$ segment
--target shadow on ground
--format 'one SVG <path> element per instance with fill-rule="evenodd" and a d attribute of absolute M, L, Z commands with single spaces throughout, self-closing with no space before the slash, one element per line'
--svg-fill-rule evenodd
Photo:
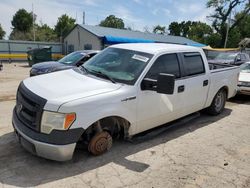
<path fill-rule="evenodd" d="M 32 68 L 27 64 L 21 64 L 23 65 L 18 65 L 19 67 L 28 68 Z"/>
<path fill-rule="evenodd" d="M 231 103 L 240 104 L 250 104 L 250 95 L 243 95 L 239 94 L 234 97 L 228 100 L 230 101 L 227 102 Z"/>
<path fill-rule="evenodd" d="M 6 134 L 0 137 L 0 183 L 22 187 L 29 187 L 39 185 L 84 173 L 85 172 L 99 168 L 110 163 L 115 163 L 124 167 L 132 171 L 141 172 L 145 171 L 150 166 L 147 164 L 129 160 L 128 161 L 127 157 L 142 151 L 164 143 L 201 128 L 209 125 L 232 114 L 230 109 L 225 109 L 221 115 L 217 116 L 210 116 L 202 114 L 201 116 L 191 120 L 189 122 L 176 124 L 176 126 L 166 125 L 165 126 L 166 127 L 170 126 L 170 128 L 164 130 L 162 125 L 160 128 L 162 130 L 156 134 L 151 138 L 147 137 L 143 142 L 137 142 L 131 143 L 123 141 L 116 141 L 112 149 L 104 155 L 96 157 L 92 156 L 85 151 L 79 150 L 75 151 L 74 157 L 71 161 L 62 163 L 51 161 L 34 156 L 25 151 L 21 147 L 15 139 L 15 137 L 13 133 Z M 157 130 L 156 128 L 152 133 Z"/>

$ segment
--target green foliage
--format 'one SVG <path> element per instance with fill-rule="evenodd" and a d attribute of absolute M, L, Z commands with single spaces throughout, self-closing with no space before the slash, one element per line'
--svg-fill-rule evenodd
<path fill-rule="evenodd" d="M 207 43 L 205 44 L 207 44 L 214 48 L 218 48 L 219 46 L 219 45 L 221 38 L 220 34 L 216 33 L 212 33 L 211 35 L 207 37 Z"/>
<path fill-rule="evenodd" d="M 213 32 L 212 27 L 206 24 L 207 23 L 198 22 L 194 22 L 188 21 L 186 22 L 184 21 L 179 23 L 177 22 L 173 22 L 169 25 L 169 29 L 170 35 L 180 36 L 187 37 L 193 40 L 201 43 L 208 44 L 208 38 Z"/>
<path fill-rule="evenodd" d="M 58 41 L 59 38 L 57 36 L 54 30 L 51 28 L 46 24 L 41 24 L 41 26 L 37 25 L 36 28 L 36 40 L 39 41 L 53 42 Z"/>
<path fill-rule="evenodd" d="M 209 16 L 213 19 L 212 25 L 215 30 L 221 37 L 219 44 L 219 47 L 223 47 L 226 39 L 227 28 L 228 26 L 229 34 L 234 30 L 235 26 L 236 27 L 240 24 L 245 17 L 249 14 L 250 10 L 250 1 L 246 0 L 208 0 L 207 2 L 207 6 L 208 8 L 212 8 L 214 9 L 214 13 Z M 234 23 L 231 24 L 227 26 L 228 19 L 229 19 L 234 12 L 236 8 L 243 8 L 243 10 L 240 16 L 236 17 L 235 18 Z"/>
<path fill-rule="evenodd" d="M 238 45 L 241 40 L 241 36 L 240 32 L 238 28 L 232 28 L 234 29 L 230 30 L 228 37 L 227 47 L 230 48 L 238 47 Z"/>
<path fill-rule="evenodd" d="M 106 20 L 101 21 L 99 25 L 99 26 L 108 27 L 112 28 L 125 29 L 125 25 L 122 19 L 114 16 L 115 15 L 109 15 L 109 16 L 104 19 Z"/>
<path fill-rule="evenodd" d="M 32 13 L 28 13 L 25 9 L 19 9 L 15 14 L 12 19 L 11 23 L 14 28 L 14 30 L 22 32 L 27 32 L 31 30 L 33 22 L 33 18 Z"/>
<path fill-rule="evenodd" d="M 39 25 L 35 24 L 35 40 L 37 41 L 54 42 L 59 40 L 59 39 L 53 29 L 48 26 L 47 24 L 43 24 Z M 34 39 L 34 35 L 33 30 L 27 31 L 29 32 L 25 32 L 19 31 L 14 29 L 11 33 L 10 36 L 9 40 L 20 40 L 33 41 Z"/>
<path fill-rule="evenodd" d="M 181 36 L 181 30 L 182 32 L 181 25 L 177 22 L 172 22 L 169 26 L 168 31 L 169 29 L 169 34 L 172 35 L 177 36 Z"/>
<path fill-rule="evenodd" d="M 3 29 L 0 23 L 0 39 L 3 39 L 6 33 Z"/>
<path fill-rule="evenodd" d="M 192 22 L 190 25 L 188 30 L 187 33 L 188 38 L 192 39 L 193 40 L 204 44 L 208 44 L 208 37 L 212 35 L 213 34 L 213 30 L 212 30 L 211 26 L 207 25 L 206 23 L 198 22 Z"/>
<path fill-rule="evenodd" d="M 56 33 L 58 37 L 65 37 L 66 34 L 75 26 L 75 22 L 76 20 L 72 18 L 65 14 L 62 15 L 62 16 L 58 18 L 57 24 L 55 26 L 55 33 Z"/>
<path fill-rule="evenodd" d="M 154 33 L 162 34 L 166 33 L 166 27 L 164 26 L 156 25 L 155 27 L 154 25 L 153 32 Z"/>
<path fill-rule="evenodd" d="M 19 40 L 32 41 L 33 39 L 33 33 L 30 31 L 26 32 L 18 31 L 20 30 L 13 29 L 9 37 L 10 40 Z"/>
<path fill-rule="evenodd" d="M 240 33 L 242 39 L 245 38 L 250 37 L 250 14 L 247 14 L 242 20 L 237 27 Z M 242 12 L 241 12 L 236 15 L 236 19 L 239 19 L 237 18 L 242 17 Z"/>

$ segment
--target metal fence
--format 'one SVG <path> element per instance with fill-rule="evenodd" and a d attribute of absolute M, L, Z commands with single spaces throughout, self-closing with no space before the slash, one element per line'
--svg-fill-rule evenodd
<path fill-rule="evenodd" d="M 62 57 L 62 53 L 63 45 L 62 43 L 40 42 L 26 41 L 4 40 L 0 40 L 0 61 L 6 61 L 10 62 L 15 61 L 27 61 L 27 51 L 31 49 L 37 48 L 41 48 L 47 46 L 51 46 L 52 48 L 52 58 L 54 59 L 58 59 Z"/>

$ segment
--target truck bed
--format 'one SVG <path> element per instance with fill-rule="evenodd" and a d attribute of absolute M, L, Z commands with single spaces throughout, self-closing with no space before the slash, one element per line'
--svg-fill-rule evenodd
<path fill-rule="evenodd" d="M 209 65 L 209 69 L 211 70 L 211 74 L 212 73 L 220 71 L 224 71 L 232 69 L 237 69 L 240 67 L 236 66 L 227 64 L 213 63 L 208 63 Z"/>

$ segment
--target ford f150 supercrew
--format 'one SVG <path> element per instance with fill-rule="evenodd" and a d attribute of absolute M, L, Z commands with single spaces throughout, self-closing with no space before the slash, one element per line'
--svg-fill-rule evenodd
<path fill-rule="evenodd" d="M 16 105 L 13 111 L 13 127 L 22 146 L 27 150 L 39 156 L 50 159 L 60 161 L 71 160 L 77 144 L 82 144 L 94 155 L 100 155 L 111 148 L 113 140 L 118 137 L 127 139 L 137 134 L 203 109 L 213 115 L 220 114 L 224 108 L 226 100 L 236 95 L 239 72 L 239 67 L 220 64 L 209 64 L 202 49 L 181 45 L 150 43 L 152 44 L 119 44 L 107 48 L 78 68 L 53 73 L 25 79 L 20 83 L 17 93 Z"/>

